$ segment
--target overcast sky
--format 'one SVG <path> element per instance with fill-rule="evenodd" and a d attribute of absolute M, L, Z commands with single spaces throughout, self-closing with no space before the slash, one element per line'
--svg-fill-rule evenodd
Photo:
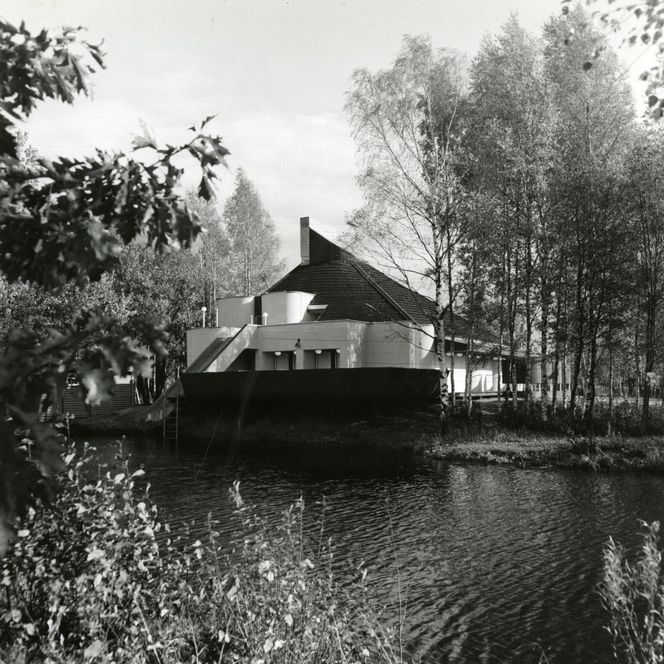
<path fill-rule="evenodd" d="M 95 147 L 126 150 L 143 120 L 160 141 L 174 142 L 185 138 L 185 128 L 211 114 L 218 114 L 210 129 L 222 135 L 231 153 L 230 168 L 242 167 L 255 184 L 267 209 L 271 212 L 282 241 L 281 252 L 290 266 L 298 262 L 298 217 L 309 215 L 314 226 L 333 236 L 342 230 L 344 215 L 362 202 L 355 184 L 355 153 L 343 107 L 353 69 L 364 66 L 373 71 L 389 66 L 400 48 L 402 34 L 429 34 L 435 47 L 451 47 L 474 55 L 484 34 L 496 33 L 513 12 L 526 28 L 537 33 L 548 16 L 560 12 L 560 0 L 14 0 L 1 0 L 0 15 L 14 23 L 24 19 L 29 30 L 62 25 L 86 26 L 92 41 L 104 40 L 107 69 L 94 77 L 94 99 L 79 99 L 73 109 L 63 104 L 44 104 L 30 119 L 27 128 L 32 145 L 45 156 L 87 154 Z M 225 184 L 219 190 L 219 208 L 232 189 L 233 172 L 220 172 Z M 187 176 L 192 185 L 197 180 L 195 171 Z"/>

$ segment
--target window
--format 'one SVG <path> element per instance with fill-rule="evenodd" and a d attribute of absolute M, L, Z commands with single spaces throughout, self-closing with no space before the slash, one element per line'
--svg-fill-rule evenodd
<path fill-rule="evenodd" d="M 296 366 L 296 356 L 294 351 L 273 351 L 273 370 L 295 370 Z"/>
<path fill-rule="evenodd" d="M 340 353 L 338 349 L 317 349 L 309 351 L 309 350 L 304 352 L 304 368 L 325 369 L 335 369 L 339 367 Z"/>

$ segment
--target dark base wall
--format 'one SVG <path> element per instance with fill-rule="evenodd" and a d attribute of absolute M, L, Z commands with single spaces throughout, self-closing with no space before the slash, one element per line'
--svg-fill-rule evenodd
<path fill-rule="evenodd" d="M 343 414 L 352 411 L 367 412 L 426 407 L 437 402 L 438 371 L 389 368 L 372 369 L 329 369 L 290 371 L 268 371 L 183 374 L 181 378 L 187 403 L 194 405 L 210 404 L 229 413 L 296 413 L 302 415 L 312 412 Z"/>

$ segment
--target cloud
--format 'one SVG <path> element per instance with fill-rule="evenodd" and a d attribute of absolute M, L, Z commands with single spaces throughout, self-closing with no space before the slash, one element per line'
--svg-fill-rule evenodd
<path fill-rule="evenodd" d="M 338 114 L 321 115 L 259 114 L 227 121 L 220 116 L 210 125 L 211 131 L 222 135 L 226 146 L 231 150 L 230 171 L 220 170 L 219 206 L 233 191 L 234 169 L 241 167 L 254 183 L 266 208 L 271 213 L 281 240 L 281 254 L 290 266 L 299 262 L 299 216 L 310 216 L 312 225 L 333 238 L 342 231 L 345 214 L 360 205 L 361 198 L 355 184 L 354 146 L 345 120 Z M 129 150 L 133 136 L 141 131 L 141 120 L 145 120 L 159 142 L 177 143 L 188 139 L 186 128 L 165 115 L 156 118 L 120 99 L 109 98 L 93 100 L 82 98 L 73 106 L 52 102 L 45 103 L 35 112 L 26 125 L 30 142 L 40 153 L 52 158 L 59 155 L 80 156 L 92 153 L 96 147 L 108 150 Z M 201 175 L 193 164 L 183 161 L 185 188 L 197 186 Z"/>
<path fill-rule="evenodd" d="M 133 135 L 140 132 L 140 112 L 134 107 L 121 100 L 107 99 L 99 102 L 81 98 L 72 106 L 60 102 L 48 101 L 40 105 L 25 124 L 30 143 L 42 154 L 48 157 L 61 155 L 78 156 L 89 154 L 96 148 L 111 150 L 124 150 L 130 146 Z"/>
<path fill-rule="evenodd" d="M 290 265 L 299 262 L 299 217 L 310 216 L 312 225 L 333 237 L 343 231 L 344 215 L 361 204 L 361 198 L 355 183 L 354 147 L 345 119 L 335 115 L 270 115 L 251 117 L 226 123 L 219 121 L 226 145 L 231 151 L 231 167 L 241 167 L 254 183 L 266 208 L 270 211 L 282 241 L 281 253 Z M 232 177 L 226 175 L 220 198 L 222 200 L 232 192 Z"/>

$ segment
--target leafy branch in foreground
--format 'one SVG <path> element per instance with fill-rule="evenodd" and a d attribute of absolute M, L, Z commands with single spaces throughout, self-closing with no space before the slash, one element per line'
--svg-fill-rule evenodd
<path fill-rule="evenodd" d="M 31 169 L 9 155 L 0 155 L 0 238 L 4 251 L 0 259 L 0 268 L 9 280 L 26 279 L 47 287 L 56 287 L 73 280 L 83 283 L 97 279 L 114 264 L 121 246 L 139 237 L 158 250 L 191 246 L 200 229 L 185 202 L 176 192 L 183 170 L 172 163 L 173 158 L 184 152 L 195 158 L 203 170 L 199 194 L 209 200 L 212 194 L 211 181 L 216 176 L 212 168 L 222 163 L 228 151 L 219 144 L 219 140 L 197 132 L 194 138 L 184 145 L 159 148 L 154 142 L 143 138 L 135 141 L 135 150 L 151 149 L 155 160 L 149 165 L 131 156 L 97 151 L 96 156 L 84 159 L 59 158 L 53 161 L 37 157 L 37 168 Z"/>
<path fill-rule="evenodd" d="M 23 23 L 18 27 L 0 19 L 0 110 L 4 112 L 0 117 L 0 152 L 17 158 L 15 136 L 10 130 L 14 121 L 30 115 L 40 101 L 50 98 L 72 103 L 79 90 L 89 94 L 88 77 L 98 69 L 104 67 L 103 56 L 100 46 L 87 43 L 84 38 L 82 28 L 66 28 L 50 33 L 46 29 L 33 36 Z"/>
<path fill-rule="evenodd" d="M 78 93 L 89 93 L 88 76 L 104 65 L 101 47 L 87 43 L 80 28 L 31 34 L 22 23 L 18 28 L 0 19 L 0 245 L 0 271 L 8 282 L 26 281 L 56 291 L 72 284 L 83 286 L 98 279 L 116 263 L 121 246 L 137 238 L 159 252 L 191 246 L 200 231 L 196 216 L 177 192 L 183 170 L 173 160 L 187 154 L 202 171 L 198 195 L 210 200 L 215 171 L 229 153 L 218 136 L 207 135 L 206 128 L 212 117 L 190 128 L 194 136 L 182 145 L 159 145 L 147 132 L 136 139 L 130 154 L 97 151 L 93 157 L 72 159 L 63 157 L 50 160 L 35 155 L 28 161 L 21 159 L 17 122 L 27 118 L 40 102 L 49 98 L 71 103 Z M 40 424 L 40 412 L 58 401 L 68 372 L 77 370 L 88 403 L 96 403 L 109 398 L 113 375 L 124 375 L 130 368 L 140 373 L 149 368 L 146 350 L 114 333 L 112 324 L 93 310 L 84 310 L 66 329 L 50 330 L 44 339 L 30 330 L 17 330 L 5 340 L 0 362 L 0 555 L 6 547 L 13 519 L 26 508 L 35 487 L 31 478 L 36 470 L 41 483 L 49 484 L 58 465 L 58 444 L 54 431 Z M 151 351 L 163 354 L 163 334 L 152 328 L 144 335 L 153 342 Z M 12 429 L 19 423 L 28 428 L 32 440 L 21 446 Z M 29 395 L 43 395 L 39 407 Z"/>

